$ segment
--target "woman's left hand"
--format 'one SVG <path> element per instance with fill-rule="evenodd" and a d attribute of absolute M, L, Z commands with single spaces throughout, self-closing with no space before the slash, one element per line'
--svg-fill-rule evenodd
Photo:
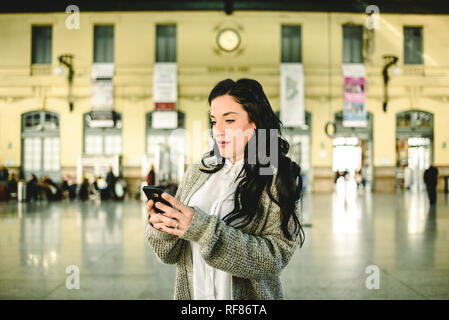
<path fill-rule="evenodd" d="M 187 206 L 178 201 L 177 199 L 170 195 L 164 192 L 162 194 L 162 198 L 170 203 L 171 207 L 164 204 L 160 202 L 156 202 L 155 206 L 165 212 L 162 214 L 158 214 L 157 220 L 162 220 L 162 225 L 160 222 L 158 225 L 158 230 L 177 236 L 181 236 L 190 224 L 192 220 L 195 213 L 192 207 Z M 153 224 L 154 217 L 149 218 L 149 222 Z"/>

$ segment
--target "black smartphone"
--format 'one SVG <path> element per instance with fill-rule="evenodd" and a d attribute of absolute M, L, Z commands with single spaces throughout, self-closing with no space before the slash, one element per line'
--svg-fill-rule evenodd
<path fill-rule="evenodd" d="M 143 186 L 143 190 L 148 199 L 149 200 L 153 200 L 154 204 L 153 203 L 154 210 L 158 213 L 164 213 L 163 211 L 158 208 L 154 206 L 156 202 L 160 202 L 168 206 L 172 207 L 169 202 L 162 198 L 161 195 L 164 191 L 163 189 L 156 187 L 153 185 Z"/>

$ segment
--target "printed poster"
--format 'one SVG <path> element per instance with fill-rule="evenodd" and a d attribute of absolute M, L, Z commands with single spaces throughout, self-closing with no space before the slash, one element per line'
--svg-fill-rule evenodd
<path fill-rule="evenodd" d="M 367 125 L 366 94 L 366 79 L 364 67 L 365 66 L 358 64 L 343 65 L 344 87 L 344 95 L 343 118 L 343 126 L 348 127 L 366 127 Z"/>
<path fill-rule="evenodd" d="M 304 84 L 303 65 L 300 63 L 282 63 L 280 66 L 280 119 L 284 126 L 294 127 L 303 126 L 305 121 L 304 120 L 305 116 L 304 111 Z"/>

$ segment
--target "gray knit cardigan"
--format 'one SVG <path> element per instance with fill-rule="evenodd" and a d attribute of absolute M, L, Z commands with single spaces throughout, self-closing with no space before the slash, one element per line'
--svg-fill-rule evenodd
<path fill-rule="evenodd" d="M 280 274 L 291 258 L 299 242 L 299 237 L 295 236 L 290 241 L 285 237 L 280 227 L 280 207 L 271 201 L 265 189 L 261 197 L 263 208 L 263 215 L 258 223 L 252 222 L 246 226 L 238 229 L 227 225 L 219 217 L 203 212 L 198 206 L 193 206 L 195 213 L 189 226 L 180 237 L 157 230 L 148 221 L 149 216 L 145 214 L 145 237 L 161 262 L 168 264 L 177 264 L 174 295 L 174 299 L 181 300 L 193 300 L 192 259 L 189 241 L 199 242 L 200 252 L 206 263 L 215 268 L 232 274 L 232 299 L 238 300 L 245 299 L 283 299 L 283 295 L 280 278 Z M 211 175 L 201 172 L 199 168 L 205 168 L 199 160 L 189 166 L 176 192 L 175 198 L 186 205 L 192 196 Z M 274 176 L 271 191 L 276 200 L 277 198 L 275 183 L 278 169 L 272 166 Z M 293 230 L 293 219 L 290 219 L 289 230 Z"/>

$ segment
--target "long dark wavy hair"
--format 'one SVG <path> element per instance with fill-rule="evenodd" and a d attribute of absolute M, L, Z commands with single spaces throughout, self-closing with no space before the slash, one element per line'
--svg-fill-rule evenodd
<path fill-rule="evenodd" d="M 281 128 L 282 123 L 274 113 L 260 83 L 251 79 L 240 79 L 236 81 L 227 79 L 218 83 L 211 91 L 208 100 L 210 106 L 213 99 L 225 95 L 230 95 L 242 106 L 248 114 L 250 121 L 256 125 L 256 129 L 264 129 L 268 132 L 272 129 L 278 129 L 277 172 L 276 187 L 278 199 L 274 198 L 270 189 L 273 179 L 273 174 L 260 174 L 260 168 L 271 165 L 260 162 L 260 155 L 269 156 L 264 152 L 259 153 L 258 134 L 253 134 L 245 146 L 243 167 L 239 174 L 246 173 L 236 187 L 234 202 L 235 208 L 222 219 L 227 225 L 236 220 L 240 221 L 235 227 L 239 228 L 248 225 L 254 218 L 256 222 L 261 218 L 263 211 L 261 200 L 262 193 L 265 188 L 270 199 L 280 207 L 281 215 L 281 228 L 287 239 L 292 240 L 292 235 L 289 231 L 289 221 L 293 218 L 294 226 L 293 235 L 300 237 L 300 247 L 304 244 L 305 236 L 300 220 L 296 211 L 302 196 L 302 189 L 303 185 L 300 166 L 288 157 L 289 143 L 282 137 Z M 220 155 L 217 143 L 214 138 L 214 148 L 205 154 L 201 160 L 204 167 L 211 168 L 204 161 L 208 158 L 215 157 L 222 161 L 212 165 L 212 170 L 201 169 L 202 172 L 212 174 L 222 169 L 225 163 L 225 158 Z M 254 154 L 251 159 L 252 164 L 248 163 L 248 147 L 252 139 L 256 139 L 255 144 L 257 152 L 255 158 L 256 162 L 254 165 Z M 266 134 L 265 150 L 271 150 L 270 141 L 270 134 Z M 212 134 L 212 121 L 210 127 Z"/>

